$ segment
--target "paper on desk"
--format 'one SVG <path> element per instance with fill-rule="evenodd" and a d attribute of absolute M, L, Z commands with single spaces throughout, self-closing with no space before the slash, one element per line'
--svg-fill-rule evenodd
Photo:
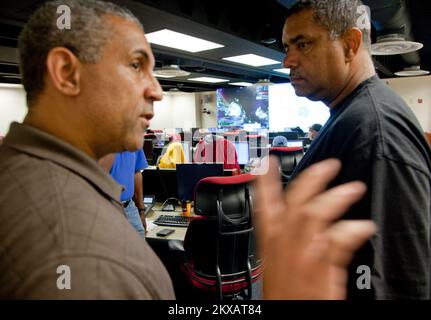
<path fill-rule="evenodd" d="M 146 221 L 147 228 L 146 231 L 148 232 L 156 228 L 157 225 L 155 224 L 147 218 Z"/>

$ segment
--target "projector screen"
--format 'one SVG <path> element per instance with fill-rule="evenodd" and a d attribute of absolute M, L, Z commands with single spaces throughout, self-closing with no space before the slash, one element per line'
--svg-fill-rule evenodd
<path fill-rule="evenodd" d="M 325 124 L 329 117 L 329 108 L 321 102 L 315 102 L 303 97 L 298 97 L 295 93 L 294 89 L 290 83 L 286 83 L 284 84 L 276 84 L 269 87 L 269 123 L 270 131 L 284 131 L 288 128 L 293 128 L 299 126 L 304 132 L 308 132 L 309 127 L 314 123 Z"/>
<path fill-rule="evenodd" d="M 317 102 L 311 101 L 306 98 L 296 96 L 293 87 L 290 83 L 265 85 L 258 85 L 247 87 L 217 89 L 218 129 L 244 129 L 248 131 L 258 131 L 261 129 L 268 129 L 273 132 L 279 132 L 288 131 L 288 128 L 295 128 L 299 126 L 304 132 L 308 132 L 309 127 L 316 123 L 324 125 L 329 117 L 329 108 L 325 106 L 322 102 Z"/>
<path fill-rule="evenodd" d="M 268 100 L 268 86 L 253 86 L 249 87 L 227 88 L 217 90 L 218 127 L 232 129 L 230 128 L 240 129 L 244 128 L 248 130 L 253 129 L 268 129 L 269 123 Z"/>

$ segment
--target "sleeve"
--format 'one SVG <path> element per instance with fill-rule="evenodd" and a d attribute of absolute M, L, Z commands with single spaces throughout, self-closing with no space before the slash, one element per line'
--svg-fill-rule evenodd
<path fill-rule="evenodd" d="M 430 285 L 430 179 L 428 174 L 417 168 L 389 159 L 377 159 L 373 166 L 370 195 L 371 199 L 371 216 L 379 228 L 376 236 L 371 239 L 374 254 L 373 258 L 374 262 L 371 281 L 374 287 L 377 299 L 430 299 Z"/>
<path fill-rule="evenodd" d="M 148 163 L 144 153 L 142 149 L 140 149 L 136 151 L 135 171 L 135 173 L 148 167 Z"/>

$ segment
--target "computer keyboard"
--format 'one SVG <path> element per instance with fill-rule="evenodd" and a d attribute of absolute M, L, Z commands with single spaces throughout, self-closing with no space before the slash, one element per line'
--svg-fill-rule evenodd
<path fill-rule="evenodd" d="M 160 215 L 153 223 L 157 225 L 164 226 L 184 227 L 188 227 L 191 217 L 180 216 L 164 215 Z"/>

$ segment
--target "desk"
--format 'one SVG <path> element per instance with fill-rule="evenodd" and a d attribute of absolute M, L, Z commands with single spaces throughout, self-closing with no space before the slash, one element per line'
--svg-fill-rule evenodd
<path fill-rule="evenodd" d="M 178 240 L 183 241 L 187 230 L 187 227 L 160 226 L 156 225 L 154 229 L 150 230 L 146 235 L 147 240 L 151 241 L 152 240 Z M 146 217 L 147 223 L 155 221 L 160 215 L 171 215 L 173 216 L 178 215 L 182 215 L 182 209 L 179 205 L 174 212 L 161 211 L 161 207 L 162 203 L 156 203 L 153 208 Z M 165 237 L 157 236 L 157 232 L 164 228 L 173 229 L 175 230 L 175 232 Z M 190 216 L 194 216 L 193 212 Z"/>

